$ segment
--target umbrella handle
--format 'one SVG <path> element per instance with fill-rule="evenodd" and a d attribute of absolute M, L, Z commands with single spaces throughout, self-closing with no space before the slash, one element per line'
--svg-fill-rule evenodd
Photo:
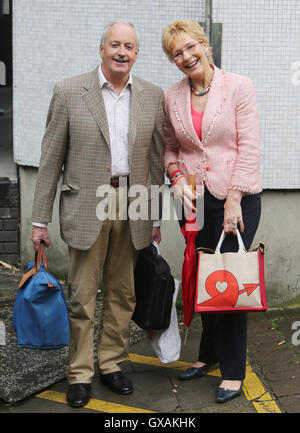
<path fill-rule="evenodd" d="M 189 180 L 188 184 L 191 185 L 192 188 L 192 192 L 195 193 L 195 174 L 190 174 L 189 176 Z"/>
<path fill-rule="evenodd" d="M 185 330 L 184 343 L 184 347 L 186 345 L 188 336 L 189 327 L 186 327 Z"/>

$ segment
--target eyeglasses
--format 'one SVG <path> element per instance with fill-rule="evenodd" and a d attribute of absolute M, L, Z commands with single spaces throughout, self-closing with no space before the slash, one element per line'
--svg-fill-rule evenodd
<path fill-rule="evenodd" d="M 178 51 L 174 56 L 173 54 L 172 59 L 176 62 L 181 61 L 183 58 L 184 51 L 185 52 L 189 54 L 192 54 L 195 49 L 197 44 L 201 44 L 201 42 L 197 42 L 192 44 L 191 44 L 185 49 L 181 51 Z"/>

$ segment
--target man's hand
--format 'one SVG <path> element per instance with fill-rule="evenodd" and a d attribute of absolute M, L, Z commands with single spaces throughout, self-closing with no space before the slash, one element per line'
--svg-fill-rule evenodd
<path fill-rule="evenodd" d="M 159 244 L 161 240 L 161 236 L 160 227 L 153 227 L 152 232 L 152 241 L 156 241 L 157 243 L 158 244 Z"/>
<path fill-rule="evenodd" d="M 39 248 L 42 240 L 47 248 L 50 244 L 50 239 L 49 235 L 48 230 L 47 228 L 43 228 L 35 226 L 33 226 L 32 230 L 32 234 L 31 239 L 33 243 L 34 247 L 34 249 L 37 251 Z"/>

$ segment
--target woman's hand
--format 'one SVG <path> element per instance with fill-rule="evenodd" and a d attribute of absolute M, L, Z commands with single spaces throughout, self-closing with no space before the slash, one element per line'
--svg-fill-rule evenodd
<path fill-rule="evenodd" d="M 237 233 L 237 225 L 239 224 L 240 231 L 243 232 L 244 230 L 244 225 L 242 215 L 241 204 L 241 200 L 243 196 L 243 192 L 232 190 L 228 192 L 227 198 L 224 205 L 224 220 L 223 224 L 224 232 L 228 233 L 232 232 L 236 237 Z"/>
<path fill-rule="evenodd" d="M 180 199 L 184 209 L 185 214 L 185 218 L 186 217 L 192 213 L 196 213 L 196 208 L 193 202 L 196 200 L 196 195 L 192 192 L 192 188 L 190 184 L 189 186 L 186 179 L 183 175 L 172 187 L 173 190 L 176 197 Z"/>
<path fill-rule="evenodd" d="M 196 199 L 196 195 L 192 191 L 192 187 L 188 183 L 185 177 L 182 174 L 179 179 L 172 185 L 172 189 L 175 195 L 181 202 L 184 209 L 185 217 L 189 216 L 192 213 L 196 213 L 196 208 L 193 203 Z M 179 171 L 177 164 L 171 163 L 168 168 L 168 174 L 170 178 L 174 171 Z"/>

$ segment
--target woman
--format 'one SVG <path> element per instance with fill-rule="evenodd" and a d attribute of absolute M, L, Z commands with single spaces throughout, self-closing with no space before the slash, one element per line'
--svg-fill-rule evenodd
<path fill-rule="evenodd" d="M 257 229 L 260 217 L 260 202 L 261 182 L 259 174 L 260 147 L 258 113 L 254 88 L 250 78 L 220 70 L 213 63 L 211 51 L 205 34 L 200 24 L 187 20 L 173 22 L 163 31 L 162 46 L 169 59 L 187 76 L 173 85 L 165 92 L 165 110 L 166 114 L 165 129 L 166 148 L 165 155 L 165 167 L 176 193 L 181 199 L 185 208 L 189 210 L 194 209 L 193 201 L 197 197 L 186 187 L 190 173 L 194 174 L 197 188 L 197 195 L 204 195 L 204 227 L 198 233 L 195 246 L 215 249 L 223 229 L 227 235 L 223 244 L 222 252 L 237 251 L 238 247 L 236 234 L 239 227 L 246 249 L 249 249 Z M 212 365 L 219 362 L 222 377 L 222 381 L 217 391 L 217 402 L 223 403 L 241 394 L 242 382 L 245 376 L 246 356 L 247 313 L 224 314 L 220 313 L 201 313 L 203 328 L 200 344 L 198 360 L 194 365 L 179 376 L 183 380 L 196 378 L 204 376 Z"/>

